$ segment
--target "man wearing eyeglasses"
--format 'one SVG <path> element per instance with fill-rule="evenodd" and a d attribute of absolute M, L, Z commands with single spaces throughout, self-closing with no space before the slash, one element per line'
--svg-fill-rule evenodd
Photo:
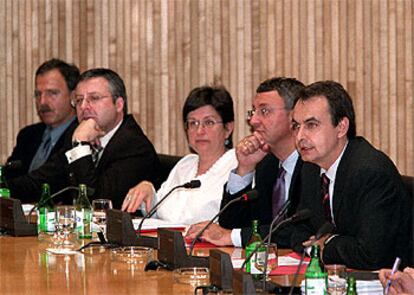
<path fill-rule="evenodd" d="M 17 195 L 25 201 L 35 201 L 40 194 L 41 183 L 48 182 L 54 191 L 70 185 L 77 185 L 82 183 L 94 189 L 93 198 L 105 197 L 111 199 L 115 208 L 121 207 L 123 197 L 131 186 L 143 180 L 155 181 L 156 170 L 159 164 L 154 148 L 133 117 L 127 114 L 127 97 L 124 83 L 117 73 L 109 69 L 98 68 L 89 70 L 81 74 L 72 99 L 72 105 L 75 107 L 79 124 L 73 132 L 67 138 L 64 149 L 44 164 L 41 169 L 34 171 L 26 177 L 14 179 L 9 184 L 12 195 Z"/>
<path fill-rule="evenodd" d="M 37 112 L 41 122 L 24 127 L 17 136 L 16 145 L 7 161 L 7 178 L 9 179 L 24 175 L 42 166 L 44 162 L 59 150 L 63 145 L 65 136 L 70 130 L 69 126 L 75 121 L 75 110 L 71 107 L 70 98 L 80 74 L 78 69 L 75 65 L 67 63 L 58 59 L 50 59 L 38 67 L 35 76 L 35 89 L 34 96 Z"/>
<path fill-rule="evenodd" d="M 268 235 L 270 222 L 279 212 L 288 199 L 291 203 L 287 212 L 288 216 L 294 213 L 299 200 L 299 172 L 302 166 L 302 162 L 295 148 L 294 138 L 290 126 L 290 115 L 296 96 L 304 86 L 300 81 L 290 78 L 277 77 L 269 79 L 261 83 L 256 91 L 256 95 L 253 101 L 253 109 L 248 112 L 247 119 L 254 132 L 240 141 L 236 148 L 236 153 L 239 165 L 230 175 L 225 190 L 221 205 L 222 207 L 232 200 L 253 189 L 258 190 L 259 198 L 255 201 L 235 203 L 224 212 L 219 219 L 219 225 L 213 224 L 205 232 L 202 238 L 217 245 L 224 245 L 245 246 L 251 235 L 251 224 L 254 219 L 259 221 L 260 226 L 259 230 L 262 236 Z M 290 247 L 290 231 L 286 230 L 277 236 L 278 246 L 285 247 Z M 199 223 L 190 228 L 187 235 L 191 238 L 195 236 L 205 223 Z"/>

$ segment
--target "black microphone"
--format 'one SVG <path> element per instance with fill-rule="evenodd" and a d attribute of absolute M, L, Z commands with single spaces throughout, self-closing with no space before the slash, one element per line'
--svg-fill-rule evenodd
<path fill-rule="evenodd" d="M 335 227 L 331 222 L 325 222 L 318 230 L 315 235 L 315 237 L 312 242 L 312 245 L 316 243 L 317 239 L 318 240 L 325 235 L 334 231 Z M 294 276 L 289 294 L 290 295 L 292 295 L 293 291 L 294 286 L 295 288 L 296 283 L 300 270 L 301 267 L 303 263 L 304 259 L 306 253 L 304 249 L 302 251 L 301 258 Z"/>
<path fill-rule="evenodd" d="M 309 218 L 312 216 L 312 212 L 308 209 L 302 209 L 304 210 L 300 210 L 290 217 L 278 223 L 275 228 L 270 231 L 269 232 L 263 240 L 267 240 L 272 234 L 287 224 L 301 221 Z M 264 243 L 262 242 L 257 244 L 254 250 L 252 251 L 248 257 L 246 257 L 241 267 L 242 270 L 246 264 L 257 251 Z"/>
<path fill-rule="evenodd" d="M 48 198 L 46 200 L 40 201 L 36 204 L 34 206 L 29 212 L 28 217 L 30 218 L 33 213 L 34 210 L 40 207 L 46 203 L 48 201 L 54 199 L 54 198 L 59 196 L 63 193 L 70 190 L 74 190 L 79 191 L 79 187 L 73 186 L 69 186 L 53 194 Z M 92 188 L 87 187 L 87 192 L 88 196 L 93 195 L 95 190 Z"/>
<path fill-rule="evenodd" d="M 191 181 L 184 184 L 173 187 L 165 196 L 161 198 L 147 214 L 142 218 L 140 223 L 139 223 L 137 236 L 140 237 L 141 235 L 141 231 L 143 224 L 144 221 L 154 215 L 157 210 L 167 197 L 174 191 L 179 188 L 185 188 L 189 189 L 198 188 L 202 185 L 201 184 L 200 180 L 191 180 Z"/>
<path fill-rule="evenodd" d="M 190 249 L 189 255 L 192 256 L 192 252 L 194 248 L 196 242 L 201 236 L 204 232 L 216 219 L 218 217 L 231 205 L 236 202 L 241 201 L 249 201 L 254 200 L 258 198 L 258 192 L 255 190 L 251 190 L 241 196 L 230 201 L 204 226 L 198 233 L 194 239 L 191 244 Z"/>

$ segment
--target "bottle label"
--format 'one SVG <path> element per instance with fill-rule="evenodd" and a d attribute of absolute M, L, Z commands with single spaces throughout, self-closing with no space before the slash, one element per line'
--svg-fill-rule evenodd
<path fill-rule="evenodd" d="M 0 188 L 0 197 L 6 198 L 10 198 L 10 190 L 7 188 Z"/>
<path fill-rule="evenodd" d="M 55 232 L 55 212 L 51 210 L 50 211 L 46 208 L 41 208 L 38 212 L 38 233 L 43 232 Z"/>
<path fill-rule="evenodd" d="M 91 210 L 83 210 L 81 211 L 76 211 L 76 231 L 78 234 L 80 239 L 81 238 L 90 238 L 92 237 L 91 232 L 91 223 L 92 215 L 90 211 Z"/>
<path fill-rule="evenodd" d="M 305 284 L 306 288 L 306 295 L 322 295 L 326 294 L 326 282 L 324 278 L 306 278 Z"/>
<path fill-rule="evenodd" d="M 264 253 L 264 248 L 262 247 L 260 247 L 257 251 L 250 259 L 251 260 L 246 263 L 246 271 L 247 273 L 256 274 L 261 274 L 262 272 L 257 268 L 256 263 L 257 259 L 261 257 L 263 255 L 260 253 Z M 246 247 L 246 253 L 245 251 L 246 258 L 250 256 L 250 252 L 251 254 L 255 249 L 257 244 L 261 243 L 259 242 L 255 242 L 250 244 Z"/>

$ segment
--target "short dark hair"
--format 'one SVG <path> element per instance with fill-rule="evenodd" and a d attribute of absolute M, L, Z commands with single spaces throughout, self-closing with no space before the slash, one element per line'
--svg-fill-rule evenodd
<path fill-rule="evenodd" d="M 124 115 L 126 115 L 128 111 L 127 108 L 127 97 L 125 85 L 121 77 L 117 73 L 110 69 L 104 68 L 94 68 L 96 69 L 91 69 L 84 72 L 80 75 L 78 83 L 94 78 L 99 78 L 99 77 L 103 78 L 108 81 L 109 90 L 111 93 L 114 104 L 118 97 L 122 97 L 124 102 L 124 108 L 123 106 Z"/>
<path fill-rule="evenodd" d="M 223 123 L 224 124 L 234 121 L 234 115 L 233 100 L 230 94 L 224 86 L 200 86 L 202 87 L 197 87 L 191 90 L 184 104 L 183 109 L 183 122 L 186 123 L 188 114 L 193 111 L 201 107 L 209 105 L 213 107 L 217 112 L 220 116 Z M 232 135 L 231 133 L 226 144 L 226 148 L 232 148 L 233 145 L 232 140 Z"/>
<path fill-rule="evenodd" d="M 80 72 L 77 66 L 73 64 L 69 64 L 62 60 L 54 58 L 46 61 L 40 65 L 36 71 L 35 76 L 36 77 L 50 71 L 57 69 L 61 74 L 64 78 L 69 91 L 73 91 L 75 88 L 80 75 Z"/>
<path fill-rule="evenodd" d="M 305 86 L 302 82 L 294 78 L 282 77 L 273 77 L 262 82 L 256 89 L 256 93 L 261 93 L 276 90 L 283 99 L 285 103 L 285 108 L 289 111 L 293 109 L 294 103 L 296 98 L 299 93 Z"/>
<path fill-rule="evenodd" d="M 340 83 L 333 81 L 320 81 L 311 84 L 305 87 L 301 92 L 295 104 L 300 100 L 305 101 L 313 97 L 322 96 L 326 98 L 328 102 L 331 119 L 333 126 L 337 126 L 340 121 L 345 117 L 349 119 L 349 128 L 347 134 L 348 139 L 356 138 L 356 130 L 355 113 L 351 97 L 350 96 Z"/>

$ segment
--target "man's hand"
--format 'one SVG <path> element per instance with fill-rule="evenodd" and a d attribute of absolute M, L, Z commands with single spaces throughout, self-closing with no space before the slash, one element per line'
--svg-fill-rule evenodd
<path fill-rule="evenodd" d="M 154 189 L 152 183 L 146 181 L 142 181 L 137 185 L 129 190 L 123 202 L 121 210 L 133 213 L 139 208 L 142 202 L 145 202 L 147 212 L 151 211 L 151 204 L 154 197 Z"/>
<path fill-rule="evenodd" d="M 217 224 L 213 223 L 207 228 L 201 237 L 204 240 L 215 245 L 220 246 L 232 246 L 231 235 L 231 230 L 225 229 Z M 209 221 L 205 221 L 195 224 L 191 225 L 186 234 L 186 238 L 194 239 L 200 231 Z"/>
<path fill-rule="evenodd" d="M 391 284 L 388 294 L 392 295 L 401 294 L 414 294 L 414 270 L 411 268 L 405 268 L 403 272 L 397 271 L 395 274 L 391 275 L 391 269 L 381 269 L 379 276 L 381 283 L 385 289 L 387 284 L 390 279 Z"/>
<path fill-rule="evenodd" d="M 89 119 L 82 121 L 78 126 L 74 132 L 72 138 L 72 140 L 84 141 L 88 142 L 92 145 L 100 145 L 100 138 L 105 135 L 105 132 L 99 127 L 97 123 L 93 118 L 89 118 Z"/>
<path fill-rule="evenodd" d="M 243 176 L 250 172 L 254 170 L 258 162 L 260 162 L 266 155 L 269 151 L 269 148 L 263 138 L 258 132 L 255 132 L 251 135 L 246 137 L 240 141 L 236 147 L 236 155 L 239 163 L 236 172 L 238 175 Z"/>
<path fill-rule="evenodd" d="M 319 245 L 320 249 L 320 256 L 322 259 L 323 255 L 323 251 L 325 243 L 325 241 L 333 234 L 327 234 L 323 236 L 318 240 L 315 239 L 317 238 L 313 235 L 306 241 L 301 244 L 306 248 L 309 247 L 313 245 Z"/>

